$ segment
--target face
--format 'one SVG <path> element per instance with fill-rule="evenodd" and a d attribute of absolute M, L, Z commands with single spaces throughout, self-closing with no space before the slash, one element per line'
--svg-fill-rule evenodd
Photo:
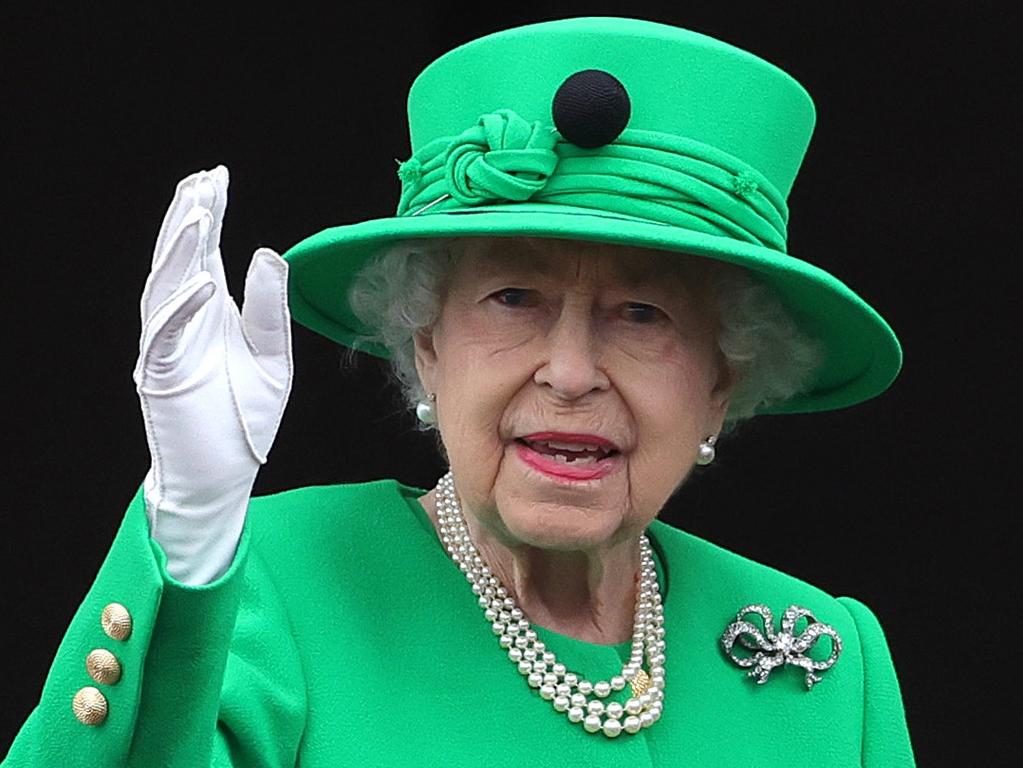
<path fill-rule="evenodd" d="M 510 546 L 525 545 L 556 550 L 589 550 L 633 539 L 649 524 L 694 465 L 700 441 L 721 430 L 731 382 L 716 343 L 717 324 L 708 289 L 712 261 L 630 247 L 565 240 L 525 238 L 480 238 L 459 240 L 460 255 L 447 281 L 440 316 L 434 326 L 416 337 L 417 366 L 426 391 L 435 393 L 439 428 L 466 516 Z"/>

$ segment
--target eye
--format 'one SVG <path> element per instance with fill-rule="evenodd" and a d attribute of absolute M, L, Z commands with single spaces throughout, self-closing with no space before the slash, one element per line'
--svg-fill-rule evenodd
<path fill-rule="evenodd" d="M 661 309 L 653 305 L 635 302 L 630 302 L 625 305 L 623 312 L 626 319 L 632 322 L 643 324 L 657 323 L 664 315 Z"/>
<path fill-rule="evenodd" d="M 502 305 L 513 308 L 520 307 L 528 307 L 535 306 L 537 302 L 535 292 L 529 289 L 517 288 L 506 288 L 491 294 L 490 298 Z"/>

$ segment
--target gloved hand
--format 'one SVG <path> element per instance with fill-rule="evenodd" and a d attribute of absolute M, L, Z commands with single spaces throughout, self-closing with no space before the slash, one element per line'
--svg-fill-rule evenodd
<path fill-rule="evenodd" d="M 211 171 L 197 173 L 180 181 L 156 242 L 151 270 L 141 298 L 142 328 L 139 357 L 134 371 L 152 462 L 143 484 L 151 535 L 168 555 L 168 571 L 177 581 L 194 585 L 212 582 L 226 571 L 235 554 L 255 477 L 274 440 L 290 390 L 293 372 L 287 289 L 288 264 L 271 249 L 261 248 L 255 251 L 246 277 L 244 303 L 240 313 L 227 288 L 218 244 L 227 200 L 228 172 L 222 165 Z"/>

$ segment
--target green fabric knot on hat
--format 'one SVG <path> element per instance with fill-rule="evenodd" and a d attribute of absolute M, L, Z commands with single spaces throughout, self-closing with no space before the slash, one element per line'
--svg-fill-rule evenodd
<path fill-rule="evenodd" d="M 449 194 L 461 204 L 472 205 L 495 201 L 525 201 L 542 188 L 557 166 L 559 157 L 554 150 L 558 137 L 556 131 L 538 121 L 529 122 L 510 109 L 501 109 L 481 116 L 477 124 L 452 139 L 445 154 L 445 179 Z"/>
<path fill-rule="evenodd" d="M 739 196 L 743 198 L 751 198 L 758 190 L 759 186 L 752 174 L 743 171 L 733 176 L 732 184 L 734 192 Z"/>
<path fill-rule="evenodd" d="M 398 166 L 397 175 L 403 185 L 413 185 L 419 182 L 422 176 L 422 168 L 421 163 L 414 157 L 404 162 L 398 161 Z"/>

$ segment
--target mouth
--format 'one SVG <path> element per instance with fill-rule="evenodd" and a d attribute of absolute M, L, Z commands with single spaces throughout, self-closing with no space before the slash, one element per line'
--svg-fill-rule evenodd
<path fill-rule="evenodd" d="M 545 475 L 562 480 L 578 481 L 599 479 L 613 472 L 620 463 L 621 452 L 613 442 L 599 436 L 548 432 L 532 434 L 515 439 L 516 449 L 520 459 L 530 467 Z"/>

